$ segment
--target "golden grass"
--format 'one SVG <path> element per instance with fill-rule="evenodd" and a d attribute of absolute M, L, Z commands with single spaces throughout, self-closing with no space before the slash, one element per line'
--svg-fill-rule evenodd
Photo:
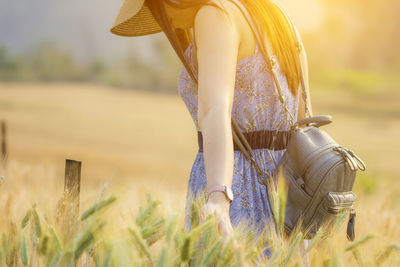
<path fill-rule="evenodd" d="M 70 243 L 60 240 L 60 246 L 70 246 L 68 251 L 76 250 L 83 255 L 89 251 L 85 244 L 96 244 L 96 240 L 102 240 L 96 257 L 103 263 L 109 259 L 113 265 L 138 259 L 137 263 L 146 264 L 146 256 L 158 263 L 172 253 L 181 253 L 186 260 L 193 249 L 182 231 L 182 218 L 187 182 L 197 149 L 196 132 L 188 111 L 178 96 L 162 95 L 81 84 L 0 84 L 0 118 L 8 122 L 9 159 L 6 169 L 2 168 L 0 174 L 4 176 L 0 189 L 0 234 L 6 233 L 7 255 L 17 254 L 19 264 L 45 258 L 43 243 L 50 247 L 57 247 L 57 236 L 62 237 L 54 220 L 56 205 L 62 194 L 64 159 L 69 158 L 82 161 L 81 211 L 88 210 L 99 197 L 101 190 L 117 196 L 118 200 L 99 214 L 98 222 L 107 221 L 106 225 L 81 223 L 76 233 L 81 239 Z M 312 95 L 314 114 L 332 114 L 335 122 L 325 128 L 339 143 L 354 150 L 367 164 L 368 172 L 360 173 L 355 186 L 357 214 L 356 227 L 357 240 L 373 238 L 352 249 L 348 247 L 343 227 L 329 242 L 319 243 L 310 251 L 311 266 L 352 266 L 356 264 L 391 266 L 400 266 L 398 247 L 400 240 L 398 200 L 400 191 L 397 179 L 400 173 L 399 156 L 400 108 L 390 104 L 400 97 L 394 91 L 389 100 L 387 95 L 359 96 L 340 90 L 334 92 L 318 90 Z M 139 248 L 132 252 L 125 247 L 133 243 L 122 238 L 126 235 L 133 236 L 143 229 L 135 221 L 139 213 L 138 208 L 145 205 L 146 192 L 150 192 L 153 198 L 162 200 L 162 213 L 158 219 L 158 226 L 163 225 L 174 231 L 173 238 L 183 238 L 179 244 L 187 244 L 186 251 L 178 246 L 171 250 L 166 249 L 165 242 L 176 242 L 164 239 L 150 246 L 150 252 Z M 214 253 L 223 251 L 223 245 L 216 236 L 206 253 L 212 258 Z M 37 214 L 36 225 L 33 213 L 22 231 L 21 223 L 34 202 Z M 47 216 L 49 223 L 41 227 L 42 235 L 38 242 L 31 234 L 39 232 L 37 222 L 43 223 Z M 298 246 L 289 243 L 283 246 L 284 255 L 288 256 L 288 250 L 298 251 Z M 287 261 L 290 266 L 299 262 L 297 257 L 287 259 L 282 256 L 277 263 Z M 176 219 L 168 215 L 174 211 L 179 215 Z M 76 257 L 69 254 L 63 254 L 66 260 Z M 81 266 L 85 264 L 84 257 L 78 256 Z M 94 235 L 84 235 L 85 228 Z M 147 234 L 152 236 L 151 229 L 147 229 Z M 8 256 L 8 260 L 12 261 L 14 257 Z M 1 262 L 6 259 L 1 254 Z"/>

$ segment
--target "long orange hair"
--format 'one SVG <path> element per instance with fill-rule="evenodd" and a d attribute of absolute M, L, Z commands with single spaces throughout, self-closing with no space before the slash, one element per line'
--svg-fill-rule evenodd
<path fill-rule="evenodd" d="M 247 9 L 255 22 L 258 23 L 263 34 L 269 37 L 270 42 L 280 64 L 281 69 L 287 79 L 288 85 L 292 94 L 296 94 L 297 92 L 301 77 L 297 47 L 292 29 L 288 20 L 277 5 L 270 0 L 239 0 Z M 183 63 L 191 76 L 194 77 L 190 67 L 184 55 L 184 52 L 191 40 L 188 30 L 175 29 L 170 24 L 163 4 L 160 4 L 160 0 L 146 0 L 150 10 L 160 25 L 170 42 L 172 46 Z M 210 5 L 218 8 L 225 12 L 221 7 L 209 0 L 161 0 L 165 3 L 177 8 L 182 8 L 193 7 L 198 9 L 204 5 Z"/>

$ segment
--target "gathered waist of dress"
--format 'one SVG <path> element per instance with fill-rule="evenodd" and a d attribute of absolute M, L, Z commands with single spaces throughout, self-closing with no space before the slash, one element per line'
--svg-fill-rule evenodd
<path fill-rule="evenodd" d="M 260 130 L 258 131 L 244 132 L 243 134 L 252 149 L 262 149 L 277 150 L 281 150 L 286 149 L 290 136 L 290 131 L 265 130 Z M 197 131 L 198 135 L 198 142 L 199 152 L 203 152 L 203 137 L 201 131 Z M 236 151 L 240 150 L 236 143 L 234 141 L 234 150 Z"/>

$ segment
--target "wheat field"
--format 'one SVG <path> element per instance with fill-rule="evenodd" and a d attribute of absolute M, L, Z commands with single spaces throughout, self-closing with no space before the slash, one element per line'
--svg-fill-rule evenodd
<path fill-rule="evenodd" d="M 255 260 L 260 250 L 258 246 L 243 242 L 236 246 L 226 244 L 212 230 L 212 218 L 188 233 L 183 232 L 183 213 L 187 183 L 193 161 L 197 152 L 197 134 L 189 113 L 178 95 L 168 95 L 82 84 L 48 83 L 44 84 L 0 83 L 0 120 L 7 121 L 8 160 L 0 170 L 1 179 L 0 192 L 0 266 L 125 266 L 188 266 L 195 263 L 201 266 L 249 266 L 256 264 L 274 266 L 302 266 L 298 255 L 301 232 L 290 241 L 268 236 L 273 255 L 269 261 Z M 400 266 L 400 209 L 398 205 L 400 198 L 400 184 L 397 180 L 400 174 L 400 109 L 399 105 L 400 93 L 390 89 L 362 92 L 333 89 L 311 91 L 314 114 L 328 114 L 333 116 L 334 122 L 324 128 L 338 143 L 355 151 L 367 164 L 367 171 L 358 174 L 354 191 L 357 196 L 356 243 L 346 241 L 344 225 L 327 240 L 315 240 L 309 252 L 310 266 Z M 57 210 L 63 191 L 64 166 L 66 158 L 82 161 L 82 174 L 80 204 L 80 218 L 72 227 L 58 224 Z M 73 231 L 71 236 L 63 234 L 66 229 Z M 205 246 L 198 246 L 199 239 Z"/>

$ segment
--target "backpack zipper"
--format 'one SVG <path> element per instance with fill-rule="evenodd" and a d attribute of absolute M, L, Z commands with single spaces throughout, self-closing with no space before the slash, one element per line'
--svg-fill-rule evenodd
<path fill-rule="evenodd" d="M 321 185 L 325 182 L 327 174 L 329 174 L 332 170 L 333 169 L 337 166 L 346 161 L 342 158 L 340 158 L 342 159 L 337 162 L 326 171 L 323 176 L 324 177 L 323 182 L 322 180 L 318 186 L 318 188 L 314 191 L 316 192 L 320 189 Z M 316 209 L 311 217 L 310 221 L 305 229 L 307 229 L 309 228 L 313 218 L 314 218 L 318 208 L 321 205 L 319 204 L 318 204 Z M 311 205 L 309 204 L 305 211 L 301 214 L 306 214 L 310 208 Z M 310 203 L 312 203 L 314 198 L 315 198 L 316 194 L 314 194 L 313 199 L 311 199 Z"/>

